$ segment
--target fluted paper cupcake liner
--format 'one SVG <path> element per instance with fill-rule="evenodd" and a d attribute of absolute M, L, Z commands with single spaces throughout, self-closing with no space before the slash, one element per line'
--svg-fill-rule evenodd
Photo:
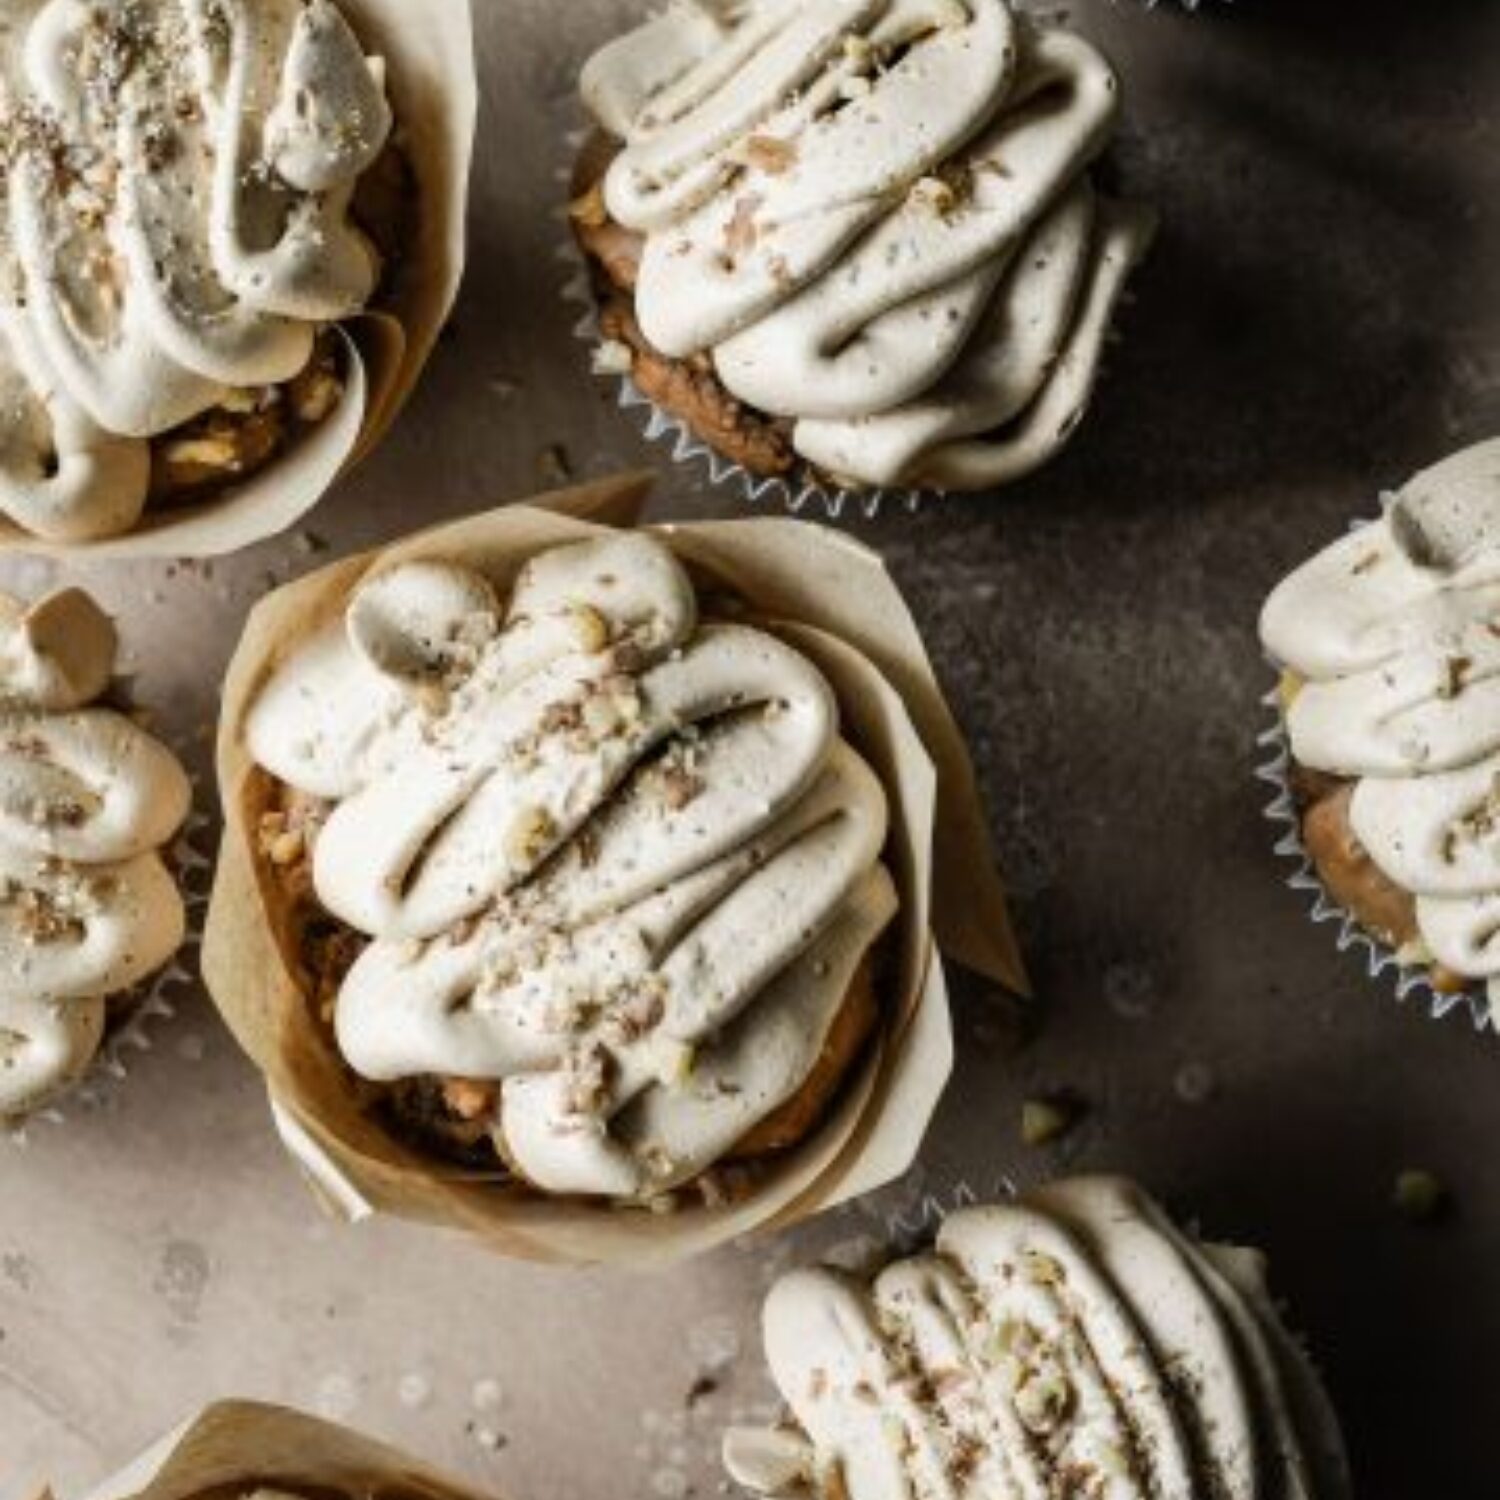
<path fill-rule="evenodd" d="M 595 372 L 596 378 L 615 381 L 619 409 L 628 414 L 647 440 L 668 446 L 673 462 L 701 470 L 711 486 L 735 493 L 751 504 L 837 520 L 856 515 L 870 520 L 893 509 L 910 513 L 944 497 L 935 492 L 896 488 L 846 487 L 823 483 L 806 473 L 792 478 L 758 475 L 727 458 L 694 433 L 682 418 L 666 410 L 644 393 L 629 374 Z M 564 301 L 579 311 L 571 332 L 593 354 L 601 345 L 598 306 L 587 261 L 572 232 L 568 209 L 573 164 L 588 134 L 578 129 L 566 138 L 567 160 L 556 172 L 562 206 L 555 214 L 562 233 L 556 256 L 567 272 L 561 291 Z"/>
<path fill-rule="evenodd" d="M 121 1016 L 108 1025 L 103 1043 L 81 1078 L 53 1100 L 12 1122 L 0 1121 L 0 1141 L 24 1149 L 36 1128 L 65 1125 L 70 1119 L 100 1108 L 129 1076 L 132 1059 L 151 1050 L 163 1029 L 178 1015 L 178 998 L 197 984 L 197 952 L 201 945 L 213 865 L 209 850 L 212 822 L 199 808 L 199 783 L 194 777 L 194 811 L 165 854 L 186 902 L 187 932 L 182 945 L 162 969 L 127 994 Z"/>
<path fill-rule="evenodd" d="M 1277 690 L 1273 688 L 1262 700 L 1274 721 L 1256 740 L 1267 754 L 1255 771 L 1256 778 L 1274 789 L 1275 795 L 1265 807 L 1262 815 L 1280 831 L 1273 852 L 1292 866 L 1285 883 L 1308 900 L 1310 920 L 1316 924 L 1337 924 L 1336 947 L 1359 955 L 1371 980 L 1393 975 L 1396 999 L 1421 1004 L 1435 1021 L 1467 1008 L 1476 1030 L 1483 1031 L 1492 1026 L 1489 1002 L 1481 986 L 1454 993 L 1435 988 L 1427 966 L 1403 962 L 1396 950 L 1373 935 L 1327 891 L 1303 842 L 1298 804 L 1290 783 L 1292 753 Z"/>

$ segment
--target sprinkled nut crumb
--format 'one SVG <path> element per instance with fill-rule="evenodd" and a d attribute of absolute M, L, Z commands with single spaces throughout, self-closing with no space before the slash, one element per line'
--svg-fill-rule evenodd
<path fill-rule="evenodd" d="M 1078 1122 L 1083 1112 L 1081 1106 L 1074 1100 L 1060 1096 L 1030 1099 L 1023 1102 L 1021 1111 L 1020 1132 L 1023 1144 L 1034 1148 L 1051 1144 L 1066 1135 Z"/>
<path fill-rule="evenodd" d="M 1393 1190 L 1393 1204 L 1402 1217 L 1413 1223 L 1432 1223 L 1441 1217 L 1450 1205 L 1450 1198 L 1446 1187 L 1436 1175 L 1424 1169 L 1407 1168 L 1398 1173 Z"/>

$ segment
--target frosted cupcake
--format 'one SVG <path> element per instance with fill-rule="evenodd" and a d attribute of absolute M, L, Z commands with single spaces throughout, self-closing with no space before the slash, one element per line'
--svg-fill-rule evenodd
<path fill-rule="evenodd" d="M 115 627 L 86 594 L 68 589 L 27 608 L 0 594 L 0 972 L 0 1124 L 17 1120 L 56 1098 L 87 1070 L 109 1029 L 134 1009 L 140 984 L 169 962 L 185 938 L 185 904 L 162 852 L 183 824 L 191 801 L 188 777 L 169 750 L 108 701 L 116 654 Z"/>
<path fill-rule="evenodd" d="M 990 949 L 974 961 L 1020 985 L 1004 910 L 971 803 L 967 764 L 920 657 L 906 660 L 908 709 L 881 676 L 881 640 L 797 597 L 805 570 L 902 638 L 900 602 L 875 561 L 792 521 L 657 532 L 607 530 L 516 505 L 313 576 L 253 618 L 228 685 L 219 766 L 229 825 L 208 926 L 204 969 L 217 1002 L 301 1133 L 293 1153 L 334 1196 L 474 1227 L 508 1252 L 595 1260 L 677 1254 L 864 1189 L 910 1162 L 952 1062 L 946 1000 L 929 928 L 934 753 L 951 780 L 943 840 L 966 875 L 947 920 L 986 928 Z"/>
<path fill-rule="evenodd" d="M 723 6 L 681 3 L 595 54 L 583 72 L 583 96 L 600 129 L 577 163 L 572 222 L 593 270 L 602 341 L 597 368 L 627 375 L 646 396 L 748 476 L 867 489 L 984 490 L 1010 483 L 1047 460 L 1070 436 L 1088 405 L 1114 308 L 1151 235 L 1148 214 L 1095 193 L 1088 169 L 1107 145 L 1118 107 L 1117 81 L 1106 60 L 1082 38 L 1017 17 L 1003 0 L 750 0 Z"/>
<path fill-rule="evenodd" d="M 896 1500 L 907 1495 L 1172 1496 L 1184 1500 L 1348 1497 L 1352 1492 L 1336 1419 L 1311 1365 L 1276 1314 L 1258 1252 L 1198 1241 L 1179 1230 L 1144 1192 L 1127 1181 L 1096 1178 L 1060 1182 L 1002 1206 L 965 1209 L 945 1221 L 930 1252 L 892 1263 L 870 1281 L 823 1269 L 795 1271 L 774 1286 L 763 1314 L 767 1358 L 789 1412 L 782 1425 L 729 1432 L 724 1455 L 733 1478 L 758 1495 L 835 1500 Z"/>
<path fill-rule="evenodd" d="M 223 520 L 220 548 L 279 528 L 290 509 L 310 505 L 360 443 L 370 440 L 431 345 L 435 306 L 450 301 L 458 266 L 444 242 L 466 166 L 467 8 L 456 0 L 437 8 L 431 54 L 449 54 L 455 103 L 444 121 L 421 99 L 434 84 L 425 54 L 402 76 L 412 27 L 387 28 L 389 5 L 365 0 L 148 0 L 127 6 L 48 0 L 0 32 L 0 128 L 6 143 L 0 203 L 0 512 L 10 537 L 69 547 L 153 532 L 160 551 L 214 550 L 191 523 L 206 514 Z M 413 108 L 414 129 L 400 117 L 403 100 Z"/>
<path fill-rule="evenodd" d="M 1389 501 L 1382 518 L 1341 538 L 1276 586 L 1260 619 L 1264 647 L 1283 669 L 1281 693 L 1290 763 L 1288 780 L 1303 847 L 1324 888 L 1381 949 L 1426 978 L 1440 995 L 1471 994 L 1481 1011 L 1494 1002 L 1500 967 L 1500 644 L 1493 621 L 1500 594 L 1500 441 L 1489 441 L 1457 454 L 1414 478 Z"/>

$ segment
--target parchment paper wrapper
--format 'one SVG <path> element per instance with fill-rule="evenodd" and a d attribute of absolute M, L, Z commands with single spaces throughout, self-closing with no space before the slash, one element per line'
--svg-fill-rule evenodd
<path fill-rule="evenodd" d="M 48 543 L 0 519 L 0 548 L 43 554 L 100 557 L 204 557 L 235 551 L 288 529 L 324 496 L 344 471 L 370 452 L 386 433 L 421 375 L 455 299 L 464 266 L 467 193 L 478 101 L 470 0 L 338 0 L 368 53 L 386 58 L 397 142 L 407 158 L 417 200 L 398 272 L 376 306 L 338 326 L 345 357 L 346 383 L 341 401 L 329 415 L 257 474 L 197 504 L 148 509 L 135 529 L 121 536 L 67 546 Z"/>
<path fill-rule="evenodd" d="M 344 1492 L 353 1500 L 495 1500 L 456 1480 L 442 1475 L 380 1443 L 349 1430 L 280 1407 L 246 1402 L 229 1402 L 210 1406 L 92 1493 L 86 1500 L 190 1500 L 226 1487 L 280 1486 L 324 1494 Z"/>
<path fill-rule="evenodd" d="M 1456 1013 L 1467 1014 L 1479 1032 L 1495 1026 L 1483 984 L 1455 993 L 1434 988 L 1428 967 L 1405 962 L 1389 944 L 1382 943 L 1333 898 L 1323 883 L 1303 841 L 1299 806 L 1290 783 L 1292 756 L 1278 692 L 1273 688 L 1262 701 L 1274 719 L 1272 724 L 1256 740 L 1266 756 L 1256 770 L 1256 778 L 1273 788 L 1276 796 L 1264 807 L 1264 816 L 1279 833 L 1273 851 L 1292 865 L 1285 884 L 1310 899 L 1309 917 L 1312 922 L 1337 924 L 1336 946 L 1340 952 L 1353 951 L 1360 955 L 1371 980 L 1391 973 L 1398 1001 L 1416 1000 L 1435 1021 Z"/>
<path fill-rule="evenodd" d="M 943 497 L 935 492 L 894 488 L 847 488 L 820 481 L 810 471 L 786 477 L 756 475 L 727 458 L 695 434 L 682 419 L 651 400 L 628 375 L 603 375 L 595 374 L 616 384 L 618 406 L 639 426 L 647 440 L 667 445 L 675 462 L 701 470 L 712 486 L 724 488 L 753 504 L 798 515 L 825 516 L 835 520 L 850 516 L 872 518 L 892 509 L 912 512 Z M 572 332 L 594 355 L 601 345 L 598 305 L 587 260 L 574 235 L 567 206 L 572 193 L 576 160 L 591 132 L 580 128 L 566 137 L 567 161 L 556 172 L 563 207 L 557 210 L 560 237 L 557 257 L 566 270 L 561 296 L 579 313 Z"/>
<path fill-rule="evenodd" d="M 896 963 L 884 1032 L 820 1131 L 761 1175 L 750 1197 L 725 1208 L 683 1207 L 665 1215 L 518 1193 L 487 1175 L 457 1171 L 403 1146 L 358 1109 L 347 1071 L 314 1026 L 271 930 L 247 797 L 255 781 L 241 731 L 249 704 L 294 642 L 335 614 L 367 572 L 416 557 L 458 557 L 487 571 L 505 591 L 527 557 L 589 534 L 596 524 L 631 524 L 650 486 L 646 478 L 607 481 L 422 533 L 381 552 L 348 559 L 276 592 L 254 610 L 226 681 L 217 761 L 227 823 L 205 939 L 204 966 L 209 989 L 238 1039 L 266 1075 L 286 1143 L 329 1207 L 350 1220 L 378 1210 L 470 1231 L 507 1256 L 566 1262 L 662 1263 L 698 1253 L 746 1232 L 785 1225 L 891 1181 L 911 1164 L 951 1068 L 953 1039 L 938 947 L 1020 996 L 1027 986 L 985 828 L 970 760 L 904 603 L 876 554 L 840 534 L 782 518 L 666 526 L 657 532 L 703 581 L 730 585 L 761 620 L 774 621 L 835 683 L 848 736 L 874 765 L 892 800 L 892 829 L 886 853 L 903 900 L 895 934 Z"/>

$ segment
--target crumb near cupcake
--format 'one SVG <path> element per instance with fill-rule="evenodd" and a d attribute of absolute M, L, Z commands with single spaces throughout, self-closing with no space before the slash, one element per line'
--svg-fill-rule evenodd
<path fill-rule="evenodd" d="M 296 644 L 253 707 L 247 733 L 260 766 L 243 789 L 259 881 L 277 938 L 327 1052 L 344 1066 L 363 1107 L 409 1146 L 476 1171 L 509 1190 L 658 1207 L 683 1194 L 717 1207 L 746 1193 L 765 1166 L 815 1134 L 864 1056 L 884 1013 L 879 935 L 892 916 L 890 880 L 878 863 L 885 804 L 871 773 L 839 737 L 831 691 L 811 663 L 749 621 L 700 621 L 695 589 L 664 546 L 640 535 L 539 553 L 503 602 L 484 578 L 454 562 L 409 563 L 370 575 L 322 637 Z M 388 839 L 412 814 L 426 830 L 416 864 L 376 877 Z M 465 776 L 469 808 L 427 823 L 425 777 Z M 595 789 L 583 808 L 555 797 L 576 776 Z M 788 904 L 796 880 L 805 909 Z"/>
<path fill-rule="evenodd" d="M 1147 214 L 1094 197 L 1088 168 L 1106 146 L 1117 107 L 1117 82 L 1103 58 L 1079 38 L 1015 15 L 1002 0 L 975 0 L 915 14 L 898 37 L 875 13 L 822 5 L 752 5 L 728 18 L 674 9 L 604 47 L 585 67 L 581 91 L 599 127 L 575 163 L 570 221 L 592 272 L 604 348 L 595 367 L 630 375 L 643 394 L 748 474 L 856 488 L 994 489 L 1042 463 L 1071 435 L 1089 399 L 1114 306 L 1152 231 Z M 754 123 L 725 130 L 726 117 Z"/>

